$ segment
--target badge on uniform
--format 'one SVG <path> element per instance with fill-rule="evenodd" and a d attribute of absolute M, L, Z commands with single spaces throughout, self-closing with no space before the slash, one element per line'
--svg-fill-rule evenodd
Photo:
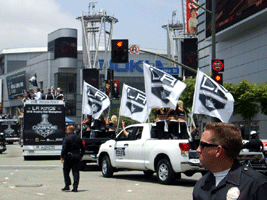
<path fill-rule="evenodd" d="M 240 194 L 240 192 L 239 188 L 235 187 L 233 187 L 229 189 L 227 193 L 226 200 L 237 200 Z"/>

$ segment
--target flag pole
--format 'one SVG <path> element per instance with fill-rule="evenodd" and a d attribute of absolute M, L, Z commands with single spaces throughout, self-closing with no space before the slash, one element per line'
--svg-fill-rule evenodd
<path fill-rule="evenodd" d="M 118 133 L 120 121 L 120 114 L 119 117 L 117 127 L 117 133 Z"/>
<path fill-rule="evenodd" d="M 82 83 L 82 105 L 81 109 L 82 107 L 81 112 L 81 127 L 80 125 L 81 131 L 81 139 L 83 135 L 83 129 L 82 125 L 83 117 L 83 105 L 84 101 L 83 103 L 84 97 L 84 88 L 83 90 L 84 86 L 84 80 Z"/>

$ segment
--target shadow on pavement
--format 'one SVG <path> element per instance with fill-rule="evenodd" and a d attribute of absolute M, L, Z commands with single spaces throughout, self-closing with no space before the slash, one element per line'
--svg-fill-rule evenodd
<path fill-rule="evenodd" d="M 132 181 L 146 182 L 159 184 L 161 183 L 158 183 L 157 178 L 155 174 L 151 177 L 150 178 L 146 178 L 144 175 L 140 174 L 128 174 L 118 175 L 114 174 L 112 178 L 119 179 L 126 179 Z M 188 178 L 180 178 L 182 179 L 178 179 L 172 184 L 171 185 L 181 186 L 188 187 L 194 187 L 197 181 L 197 180 L 192 179 Z"/>

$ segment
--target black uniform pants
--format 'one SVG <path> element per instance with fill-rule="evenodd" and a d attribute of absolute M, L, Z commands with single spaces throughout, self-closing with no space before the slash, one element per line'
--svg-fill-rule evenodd
<path fill-rule="evenodd" d="M 79 178 L 80 160 L 80 155 L 78 154 L 73 154 L 65 157 L 63 165 L 63 172 L 64 176 L 65 186 L 67 186 L 71 185 L 71 180 L 69 174 L 70 174 L 70 170 L 72 170 L 73 178 L 73 188 L 77 188 L 79 183 Z"/>

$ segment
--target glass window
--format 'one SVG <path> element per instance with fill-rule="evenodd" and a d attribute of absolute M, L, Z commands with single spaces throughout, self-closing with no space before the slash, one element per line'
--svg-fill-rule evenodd
<path fill-rule="evenodd" d="M 59 73 L 55 74 L 55 89 L 59 87 L 63 92 L 66 102 L 66 107 L 65 114 L 71 116 L 75 116 L 76 114 L 76 97 L 75 99 L 76 93 L 76 88 L 77 78 L 76 74 L 64 73 Z"/>

